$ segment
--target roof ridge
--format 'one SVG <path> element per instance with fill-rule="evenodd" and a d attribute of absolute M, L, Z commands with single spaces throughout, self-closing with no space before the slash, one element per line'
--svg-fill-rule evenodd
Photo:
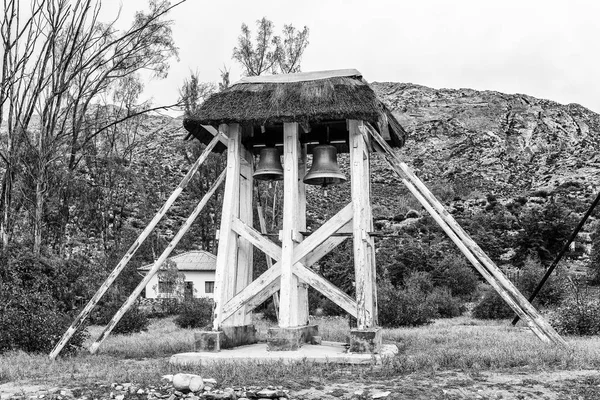
<path fill-rule="evenodd" d="M 319 71 L 303 72 L 287 74 L 277 74 L 269 75 L 251 76 L 245 77 L 234 83 L 232 86 L 239 84 L 252 83 L 286 83 L 301 82 L 334 78 L 335 77 L 362 77 L 362 75 L 357 69 L 341 69 L 337 70 L 329 70 Z"/>

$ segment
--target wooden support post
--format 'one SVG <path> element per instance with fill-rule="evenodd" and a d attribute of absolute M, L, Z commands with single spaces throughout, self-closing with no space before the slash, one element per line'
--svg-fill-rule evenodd
<path fill-rule="evenodd" d="M 142 232 L 105 281 L 76 318 L 49 355 L 50 359 L 55 359 L 62 349 L 85 320 L 99 301 L 121 272 L 126 266 L 137 250 L 153 230 L 158 223 L 167 212 L 188 184 L 199 168 L 209 155 L 217 143 L 222 139 L 222 135 L 217 134 L 209 143 L 203 152 L 184 177 L 177 187 L 154 217 Z"/>
<path fill-rule="evenodd" d="M 232 228 L 233 218 L 239 218 L 240 175 L 242 146 L 241 141 L 241 130 L 239 124 L 224 125 L 219 125 L 219 130 L 228 136 L 227 165 L 226 181 L 224 191 L 216 267 L 214 299 L 215 304 L 213 324 L 213 330 L 217 331 L 223 325 L 222 312 L 223 305 L 234 296 L 235 284 L 235 275 L 237 263 L 237 235 Z"/>
<path fill-rule="evenodd" d="M 390 165 L 398 174 L 405 185 L 442 228 L 473 265 L 516 313 L 527 322 L 532 331 L 543 341 L 559 345 L 566 346 L 566 342 L 543 318 L 539 313 L 504 275 L 495 264 L 459 225 L 425 186 L 399 158 L 381 136 L 373 128 L 369 127 L 370 133 Z"/>
<path fill-rule="evenodd" d="M 357 328 L 362 329 L 374 327 L 376 323 L 377 310 L 374 261 L 372 250 L 374 246 L 373 240 L 369 235 L 372 224 L 371 218 L 369 164 L 369 153 L 366 142 L 361 130 L 363 121 L 349 120 L 349 138 L 351 173 L 351 186 L 353 210 L 353 230 L 357 312 Z"/>
<path fill-rule="evenodd" d="M 297 326 L 305 321 L 299 321 L 298 308 L 298 279 L 293 273 L 295 238 L 295 234 L 298 230 L 298 170 L 299 148 L 298 123 L 284 123 L 284 175 L 283 184 L 284 188 L 283 203 L 282 245 L 280 302 L 279 321 L 279 326 L 284 328 Z"/>
<path fill-rule="evenodd" d="M 90 353 L 95 354 L 99 347 L 109 335 L 125 313 L 129 310 L 148 283 L 157 272 L 170 255 L 173 250 L 204 208 L 217 189 L 225 179 L 225 172 L 224 170 L 203 197 L 192 213 L 184 223 L 178 232 L 161 255 L 156 261 L 150 270 L 130 295 L 126 301 L 116 313 L 100 335 L 90 348 Z"/>
<path fill-rule="evenodd" d="M 263 234 L 267 234 L 266 221 L 264 215 L 264 210 L 260 202 L 257 206 L 257 213 L 259 218 L 260 232 Z M 279 283 L 277 289 L 273 294 L 273 304 L 276 315 L 278 321 L 279 319 L 279 296 L 278 292 L 279 288 Z M 273 264 L 272 265 L 272 260 L 270 256 L 266 255 L 267 268 L 271 268 Z M 259 303 L 259 305 L 263 303 Z"/>
<path fill-rule="evenodd" d="M 301 145 L 298 166 L 298 202 L 297 231 L 306 231 L 306 189 L 303 180 L 306 173 L 307 145 Z M 297 303 L 298 321 L 299 326 L 308 324 L 309 318 L 308 289 L 309 285 L 301 279 L 298 279 L 298 305 Z M 302 238 L 300 234 L 298 237 Z"/>
<path fill-rule="evenodd" d="M 253 155 L 243 147 L 241 150 L 241 158 L 239 184 L 239 221 L 251 227 L 253 224 L 253 164 Z M 235 271 L 235 285 L 232 293 L 228 300 L 247 286 L 252 281 L 253 263 L 253 246 L 251 242 L 242 237 L 238 237 L 237 267 Z M 223 325 L 234 326 L 242 326 L 251 324 L 251 314 L 247 313 L 246 307 L 243 307 L 230 318 L 223 321 Z"/>

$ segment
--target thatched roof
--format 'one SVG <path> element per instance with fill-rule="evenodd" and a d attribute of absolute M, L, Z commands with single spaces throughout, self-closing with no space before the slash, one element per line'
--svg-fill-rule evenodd
<path fill-rule="evenodd" d="M 406 134 L 391 113 L 377 97 L 372 89 L 356 69 L 252 77 L 244 78 L 223 91 L 214 94 L 205 101 L 196 114 L 184 120 L 184 126 L 194 136 L 206 144 L 213 136 L 201 126 L 204 125 L 217 126 L 224 123 L 239 123 L 244 126 L 273 126 L 288 122 L 298 122 L 304 127 L 349 119 L 357 119 L 371 122 L 376 128 L 383 120 L 388 122 L 390 135 L 389 140 L 392 145 L 399 147 L 403 145 Z"/>

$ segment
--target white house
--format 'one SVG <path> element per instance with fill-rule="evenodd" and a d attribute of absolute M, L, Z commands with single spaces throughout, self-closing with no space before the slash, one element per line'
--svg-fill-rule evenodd
<path fill-rule="evenodd" d="M 213 297 L 215 277 L 216 261 L 216 256 L 206 251 L 201 250 L 197 251 L 189 251 L 172 257 L 167 260 L 174 263 L 179 273 L 183 274 L 183 287 L 173 288 L 173 280 L 165 281 L 160 272 L 154 275 L 145 288 L 145 298 L 156 298 L 171 297 L 185 295 L 185 297 Z M 144 275 L 152 268 L 153 264 L 149 264 L 138 268 L 138 271 Z"/>

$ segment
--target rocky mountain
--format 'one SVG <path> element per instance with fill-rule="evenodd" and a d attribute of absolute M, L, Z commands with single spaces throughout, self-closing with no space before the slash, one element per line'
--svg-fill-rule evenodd
<path fill-rule="evenodd" d="M 408 133 L 406 145 L 399 152 L 406 162 L 450 210 L 482 210 L 490 204 L 486 199 L 492 197 L 505 205 L 519 198 L 531 207 L 548 202 L 554 193 L 571 198 L 577 205 L 573 209 L 578 216 L 588 207 L 600 187 L 600 115 L 576 104 L 562 105 L 558 103 L 525 95 L 463 89 L 434 89 L 414 84 L 385 82 L 371 84 L 378 95 L 391 109 Z M 195 142 L 183 142 L 186 132 L 181 126 L 181 119 L 153 116 L 144 121 L 146 134 L 141 138 L 143 145 L 139 147 L 134 161 L 146 186 L 161 192 L 156 198 L 156 209 L 169 195 L 198 154 Z M 375 155 L 372 162 L 372 189 L 375 220 L 384 221 L 379 227 L 385 230 L 394 229 L 408 221 L 400 222 L 409 210 L 422 210 L 382 158 Z M 308 187 L 308 226 L 317 227 L 350 200 L 350 184 L 346 183 L 325 192 L 319 187 Z M 182 202 L 178 203 L 159 228 L 167 240 L 172 237 L 197 201 L 194 192 L 185 191 Z M 208 233 L 218 226 L 218 201 L 212 209 L 211 223 L 205 222 Z M 347 171 L 348 155 L 339 155 L 340 165 Z M 148 218 L 143 212 L 135 225 L 141 229 Z"/>
<path fill-rule="evenodd" d="M 372 83 L 376 92 L 392 109 L 394 114 L 410 135 L 402 154 L 422 179 L 451 182 L 457 186 L 463 184 L 499 195 L 513 195 L 540 189 L 551 191 L 561 186 L 570 185 L 593 192 L 598 184 L 600 175 L 600 115 L 577 104 L 562 105 L 558 103 L 525 95 L 466 89 L 434 89 L 411 83 Z"/>

